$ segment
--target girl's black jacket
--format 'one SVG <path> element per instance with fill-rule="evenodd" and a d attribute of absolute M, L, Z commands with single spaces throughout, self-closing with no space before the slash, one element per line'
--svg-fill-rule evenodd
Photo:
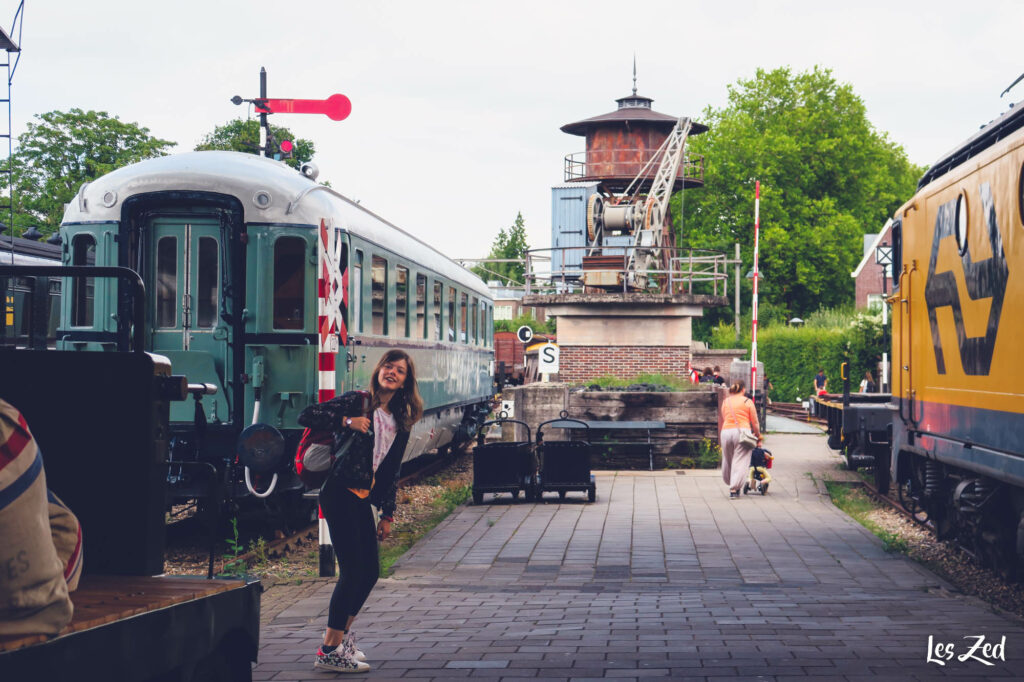
<path fill-rule="evenodd" d="M 387 454 L 374 475 L 372 466 L 373 456 L 373 435 L 351 430 L 344 426 L 344 417 L 373 417 L 364 413 L 363 408 L 367 401 L 368 393 L 351 391 L 326 402 L 308 406 L 299 414 L 298 424 L 314 430 L 328 431 L 333 434 L 335 451 L 350 437 L 355 439 L 342 460 L 333 467 L 330 477 L 340 479 L 336 482 L 343 487 L 371 490 L 369 501 L 379 509 L 383 517 L 392 518 L 396 507 L 397 482 L 402 460 L 409 437 L 409 432 L 399 429 Z"/>

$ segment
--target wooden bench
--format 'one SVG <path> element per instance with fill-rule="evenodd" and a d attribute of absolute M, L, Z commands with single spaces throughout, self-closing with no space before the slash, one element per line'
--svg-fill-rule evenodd
<path fill-rule="evenodd" d="M 590 430 L 619 431 L 639 431 L 646 432 L 647 440 L 645 445 L 649 458 L 649 469 L 653 472 L 653 462 L 654 450 L 650 432 L 657 430 L 662 430 L 666 428 L 666 423 L 662 421 L 623 421 L 601 420 L 580 420 L 586 423 Z M 636 442 L 626 441 L 610 441 L 601 443 L 604 445 L 621 447 L 626 446 L 635 446 Z"/>

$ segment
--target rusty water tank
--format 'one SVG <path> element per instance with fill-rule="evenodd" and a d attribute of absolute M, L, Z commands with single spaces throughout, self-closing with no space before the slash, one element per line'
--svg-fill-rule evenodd
<path fill-rule="evenodd" d="M 653 98 L 637 95 L 635 86 L 632 95 L 617 99 L 618 108 L 611 112 L 561 126 L 563 132 L 586 137 L 586 151 L 570 154 L 565 157 L 565 182 L 600 182 L 604 191 L 615 193 L 624 191 L 657 151 L 679 118 L 652 110 Z M 681 164 L 673 190 L 703 186 L 703 158 L 690 155 L 687 163 Z M 689 136 L 707 132 L 707 126 L 693 121 Z M 650 169 L 649 175 L 654 176 L 657 166 Z M 648 183 L 640 191 L 647 189 Z"/>

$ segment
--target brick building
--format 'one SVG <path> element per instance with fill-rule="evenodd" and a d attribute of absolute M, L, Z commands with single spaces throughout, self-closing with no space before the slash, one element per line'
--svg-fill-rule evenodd
<path fill-rule="evenodd" d="M 855 281 L 855 308 L 860 309 L 882 304 L 883 292 L 890 295 L 893 289 L 891 281 L 883 283 L 884 273 L 887 269 L 891 273 L 891 268 L 878 265 L 876 253 L 879 246 L 891 246 L 892 242 L 891 231 L 892 222 L 890 218 L 879 233 L 864 235 L 863 256 L 857 267 L 851 274 Z"/>

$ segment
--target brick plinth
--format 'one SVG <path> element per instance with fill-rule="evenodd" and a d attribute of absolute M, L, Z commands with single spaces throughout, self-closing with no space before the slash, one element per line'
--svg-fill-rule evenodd
<path fill-rule="evenodd" d="M 625 378 L 631 377 L 641 374 L 660 374 L 685 376 L 690 358 L 690 348 L 685 346 L 575 346 L 561 345 L 560 349 L 559 368 L 559 380 L 568 383 L 581 383 L 593 378 L 609 374 Z"/>

